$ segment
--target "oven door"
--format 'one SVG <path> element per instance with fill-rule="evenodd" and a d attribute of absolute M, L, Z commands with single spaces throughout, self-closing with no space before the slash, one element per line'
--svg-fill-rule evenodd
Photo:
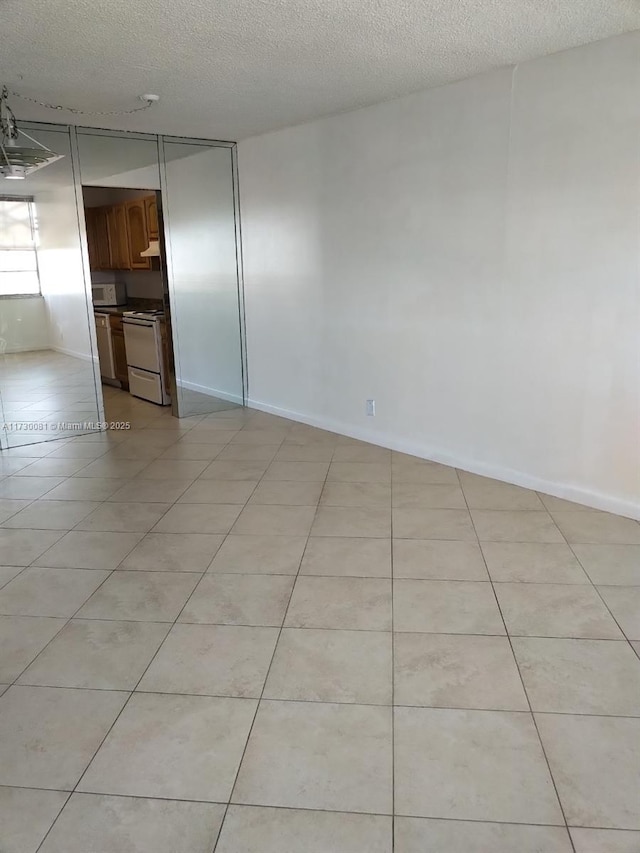
<path fill-rule="evenodd" d="M 123 324 L 127 361 L 128 366 L 160 374 L 161 370 L 156 332 L 157 324 L 152 321 L 133 319 L 124 317 Z"/>

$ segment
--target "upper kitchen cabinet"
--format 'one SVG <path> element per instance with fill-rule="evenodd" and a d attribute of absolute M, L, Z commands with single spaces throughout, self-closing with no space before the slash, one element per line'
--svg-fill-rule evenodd
<path fill-rule="evenodd" d="M 150 241 L 159 239 L 157 206 L 155 194 L 115 204 L 97 207 L 86 207 L 85 213 L 90 270 L 148 270 L 152 268 L 152 259 L 148 257 L 141 257 L 141 253 L 147 249 Z"/>
<path fill-rule="evenodd" d="M 127 213 L 124 205 L 115 205 L 106 209 L 111 251 L 111 269 L 125 270 L 131 268 L 129 238 L 129 233 L 127 221 Z"/>
<path fill-rule="evenodd" d="M 151 269 L 151 257 L 141 257 L 141 253 L 149 247 L 149 234 L 147 226 L 147 209 L 144 198 L 128 201 L 125 205 L 129 243 L 129 253 L 130 269 Z"/>
<path fill-rule="evenodd" d="M 144 198 L 145 205 L 146 219 L 149 241 L 159 240 L 159 223 L 158 216 L 157 199 L 155 195 Z"/>
<path fill-rule="evenodd" d="M 95 240 L 94 255 L 96 259 L 96 269 L 111 269 L 111 246 L 109 236 L 109 228 L 107 210 L 106 208 L 96 208 L 94 215 Z"/>

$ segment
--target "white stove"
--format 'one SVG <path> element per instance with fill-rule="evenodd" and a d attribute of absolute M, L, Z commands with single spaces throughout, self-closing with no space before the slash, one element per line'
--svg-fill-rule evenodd
<path fill-rule="evenodd" d="M 170 400 L 163 348 L 162 322 L 164 318 L 164 312 L 160 310 L 144 311 L 128 311 L 123 313 L 123 326 L 126 348 L 130 394 L 160 405 L 168 405 Z"/>

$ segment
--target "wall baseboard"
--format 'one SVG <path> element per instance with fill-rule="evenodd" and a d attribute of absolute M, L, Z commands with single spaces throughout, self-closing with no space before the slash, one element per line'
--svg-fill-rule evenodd
<path fill-rule="evenodd" d="M 51 345 L 49 349 L 81 360 L 86 362 L 98 364 L 98 358 L 89 354 L 83 353 L 62 347 Z"/>
<path fill-rule="evenodd" d="M 51 349 L 51 348 L 48 344 L 41 346 L 35 346 L 13 347 L 9 346 L 2 350 L 2 354 L 14 354 L 27 352 L 44 351 Z"/>
<path fill-rule="evenodd" d="M 286 418 L 315 427 L 435 462 L 540 492 L 600 510 L 640 520 L 640 505 L 605 493 L 588 490 L 568 484 L 545 480 L 530 474 L 471 459 L 459 457 L 435 447 L 401 439 L 394 435 L 383 433 L 376 433 L 330 419 L 310 416 L 249 398 L 247 405 L 252 408 Z"/>
<path fill-rule="evenodd" d="M 243 399 L 242 395 L 237 395 L 217 389 L 191 382 L 181 381 L 178 387 L 182 387 L 189 390 L 201 393 L 207 396 L 217 397 L 223 400 L 234 403 L 241 406 L 243 405 Z"/>

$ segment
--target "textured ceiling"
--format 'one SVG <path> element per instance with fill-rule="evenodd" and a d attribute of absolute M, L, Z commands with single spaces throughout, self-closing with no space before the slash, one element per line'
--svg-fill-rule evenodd
<path fill-rule="evenodd" d="M 0 81 L 24 95 L 86 109 L 103 110 L 126 109 L 139 105 L 135 96 L 146 91 L 162 95 L 160 104 L 137 116 L 75 117 L 66 112 L 54 112 L 12 99 L 18 117 L 108 127 L 233 140 L 369 104 L 640 27 L 640 0 L 108 0 L 0 0 Z"/>

